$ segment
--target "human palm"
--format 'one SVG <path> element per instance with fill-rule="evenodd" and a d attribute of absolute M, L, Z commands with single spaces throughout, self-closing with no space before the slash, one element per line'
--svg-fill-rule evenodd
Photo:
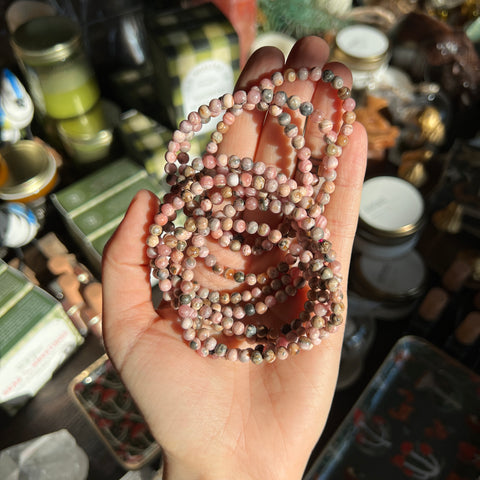
<path fill-rule="evenodd" d="M 154 436 L 163 449 L 165 464 L 164 478 L 175 480 L 205 478 L 211 480 L 300 478 L 313 447 L 323 429 L 334 393 L 342 342 L 342 329 L 323 340 L 320 346 L 285 360 L 259 366 L 201 357 L 185 345 L 176 318 L 176 312 L 166 304 L 156 311 L 152 307 L 148 259 L 144 247 L 149 225 L 158 209 L 158 198 L 143 190 L 134 199 L 123 221 L 105 249 L 103 271 L 104 299 L 104 339 L 109 354 L 147 421 Z M 355 231 L 366 156 L 366 134 L 357 123 L 340 159 L 337 170 L 336 189 L 326 210 L 332 243 L 342 264 L 342 274 L 346 285 L 351 248 Z M 239 117 L 221 144 L 222 152 L 278 165 L 286 174 L 294 175 L 294 153 L 275 122 L 263 122 L 264 113 L 252 110 Z M 292 68 L 323 66 L 328 56 L 328 46 L 318 37 L 307 37 L 296 43 L 284 66 L 283 54 L 272 48 L 261 49 L 254 54 L 241 74 L 236 88 L 248 88 L 264 77 L 288 67 Z M 281 86 L 290 95 L 295 93 L 335 119 L 338 107 L 324 82 L 314 83 L 308 80 Z M 299 293 L 294 299 L 272 309 L 261 318 L 267 324 L 280 326 L 295 318 L 302 309 L 305 298 Z M 247 267 L 242 255 L 215 251 L 218 261 L 230 266 L 260 271 L 276 260 L 268 254 Z M 196 280 L 212 289 L 228 288 L 227 280 L 205 269 L 197 268 Z M 324 144 L 321 132 L 307 123 L 305 137 L 314 157 L 321 157 Z M 351 84 L 351 75 L 343 65 L 333 64 L 328 67 L 344 79 L 346 85 Z"/>

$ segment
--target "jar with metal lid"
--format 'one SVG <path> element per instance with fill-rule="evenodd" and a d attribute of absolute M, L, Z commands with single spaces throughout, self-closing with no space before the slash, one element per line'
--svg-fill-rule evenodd
<path fill-rule="evenodd" d="M 401 257 L 410 251 L 416 246 L 425 222 L 425 209 L 424 200 L 418 189 L 405 180 L 391 176 L 378 176 L 365 181 L 362 190 L 360 206 L 358 230 L 354 242 L 354 247 L 356 251 L 373 258 L 385 259 Z"/>
<path fill-rule="evenodd" d="M 364 24 L 353 24 L 342 29 L 337 33 L 332 56 L 334 60 L 342 62 L 349 67 L 352 73 L 353 83 L 353 88 L 358 90 L 365 89 L 373 89 L 376 83 L 387 68 L 390 56 L 390 43 L 388 37 L 380 30 L 372 26 Z"/>
<path fill-rule="evenodd" d="M 428 273 L 425 263 L 422 257 L 415 249 L 400 257 L 389 259 L 382 259 L 374 258 L 364 255 L 356 255 L 352 261 L 350 279 L 350 288 L 357 296 L 357 302 L 365 302 L 370 305 L 374 305 L 371 309 L 371 315 L 380 320 L 398 320 L 412 312 L 416 305 L 416 301 L 422 296 L 425 291 Z"/>
<path fill-rule="evenodd" d="M 92 68 L 82 48 L 80 31 L 78 25 L 68 18 L 59 16 L 47 16 L 35 18 L 21 25 L 12 35 L 12 46 L 26 77 L 32 97 L 38 113 L 57 119 L 71 118 L 88 112 L 98 101 L 100 97 L 100 91 Z"/>

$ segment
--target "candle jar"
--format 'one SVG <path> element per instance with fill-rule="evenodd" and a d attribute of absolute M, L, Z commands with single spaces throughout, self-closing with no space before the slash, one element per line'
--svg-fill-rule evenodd
<path fill-rule="evenodd" d="M 57 119 L 72 118 L 87 112 L 99 101 L 100 91 L 94 73 L 82 48 L 80 31 L 76 23 L 66 17 L 54 16 L 46 16 L 32 19 L 19 27 L 12 36 L 12 45 L 19 62 L 23 70 L 38 113 Z"/>
<path fill-rule="evenodd" d="M 359 90 L 368 89 L 373 90 L 388 66 L 390 55 L 390 45 L 388 37 L 380 30 L 369 25 L 363 24 L 355 24 L 342 28 L 337 34 L 335 40 L 335 46 L 332 54 L 333 60 L 339 61 L 347 65 L 350 69 L 352 73 L 353 83 L 353 88 Z"/>

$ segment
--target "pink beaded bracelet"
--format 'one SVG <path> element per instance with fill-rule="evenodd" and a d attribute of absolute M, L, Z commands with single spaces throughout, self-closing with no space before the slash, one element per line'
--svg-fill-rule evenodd
<path fill-rule="evenodd" d="M 168 146 L 165 169 L 170 190 L 164 197 L 147 239 L 147 254 L 164 299 L 176 310 L 185 341 L 201 355 L 257 364 L 269 363 L 312 348 L 342 323 L 344 307 L 342 300 L 340 266 L 332 249 L 324 211 L 335 188 L 334 182 L 339 158 L 353 130 L 355 101 L 350 97 L 351 91 L 331 70 L 314 67 L 275 73 L 247 91 L 239 90 L 203 105 L 181 122 Z M 276 167 L 252 159 L 218 153 L 218 147 L 239 114 L 256 108 L 277 119 L 297 153 L 297 179 L 290 179 Z M 296 81 L 322 81 L 331 85 L 342 102 L 342 121 L 338 131 L 334 131 L 334 123 L 307 101 L 278 89 L 283 83 Z M 277 266 L 270 266 L 265 272 L 255 273 L 220 265 L 208 247 L 209 241 L 246 257 L 252 255 L 260 256 L 275 249 L 280 251 L 282 259 Z M 275 305 L 295 296 L 306 288 L 307 299 L 298 317 L 277 329 L 256 321 L 245 322 L 245 318 L 263 315 Z M 296 111 L 305 117 L 305 121 L 316 123 L 325 138 L 325 155 L 320 161 L 315 161 L 289 111 Z M 227 291 L 212 290 L 194 280 L 194 269 L 200 261 L 215 274 L 235 281 L 238 288 Z M 200 157 L 189 159 L 190 141 L 205 123 L 224 112 L 206 147 L 206 152 Z M 267 210 L 281 219 L 277 226 L 244 220 L 243 211 Z M 182 226 L 174 226 L 178 211 L 183 211 L 186 219 Z M 247 347 L 235 347 L 239 340 L 247 342 Z"/>

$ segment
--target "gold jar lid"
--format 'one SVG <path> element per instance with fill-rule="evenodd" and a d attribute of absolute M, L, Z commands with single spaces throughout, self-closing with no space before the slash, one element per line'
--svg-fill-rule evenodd
<path fill-rule="evenodd" d="M 382 239 L 398 239 L 407 237 L 419 231 L 424 224 L 425 218 L 425 207 L 423 198 L 418 189 L 405 180 L 391 176 L 378 176 L 365 181 L 363 185 L 360 205 L 359 220 L 359 230 L 363 230 Z"/>
<path fill-rule="evenodd" d="M 335 42 L 334 59 L 346 64 L 349 68 L 368 71 L 376 70 L 384 64 L 388 60 L 390 45 L 388 37 L 383 32 L 376 28 L 365 24 L 355 24 L 343 28 L 336 35 Z"/>
<path fill-rule="evenodd" d="M 26 63 L 34 66 L 38 66 L 62 61 L 71 56 L 73 52 L 80 48 L 80 31 L 78 25 L 67 17 L 57 16 L 36 17 L 22 25 L 14 32 L 12 39 L 12 45 L 18 56 Z"/>
<path fill-rule="evenodd" d="M 21 140 L 13 144 L 10 144 L 0 149 L 0 155 L 6 168 L 6 179 L 0 187 L 0 199 L 8 201 L 15 201 L 28 202 L 45 195 L 52 188 L 56 178 L 57 170 L 55 160 L 45 147 L 35 141 L 29 140 Z"/>

